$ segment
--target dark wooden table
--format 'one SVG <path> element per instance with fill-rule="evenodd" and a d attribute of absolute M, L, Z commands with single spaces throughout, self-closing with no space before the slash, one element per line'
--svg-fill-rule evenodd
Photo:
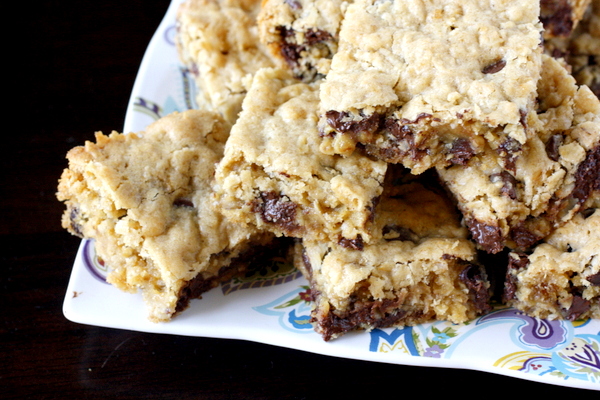
<path fill-rule="evenodd" d="M 491 393 L 514 396 L 572 393 L 570 389 L 476 371 L 403 366 L 374 363 L 325 356 L 251 342 L 142 333 L 75 324 L 64 318 L 61 308 L 79 240 L 61 229 L 60 220 L 63 207 L 55 198 L 57 180 L 66 164 L 64 156 L 70 148 L 92 139 L 94 131 L 121 130 L 129 97 L 137 70 L 146 47 L 169 4 L 166 0 L 152 2 L 133 0 L 91 2 L 64 0 L 20 3 L 18 11 L 6 15 L 10 28 L 5 40 L 14 42 L 20 51 L 9 53 L 4 75 L 9 87 L 16 86 L 16 98 L 6 95 L 4 141 L 1 160 L 0 233 L 1 253 L 0 398 L 62 399 L 105 398 L 134 399 L 144 398 L 179 399 L 294 399 L 403 397 L 416 392 L 417 396 L 487 396 Z"/>

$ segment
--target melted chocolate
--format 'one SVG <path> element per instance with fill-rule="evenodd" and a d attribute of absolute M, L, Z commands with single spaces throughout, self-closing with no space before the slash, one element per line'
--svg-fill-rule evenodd
<path fill-rule="evenodd" d="M 372 134 L 379 130 L 381 122 L 381 117 L 379 114 L 375 113 L 360 120 L 348 120 L 344 121 L 344 119 L 348 117 L 348 113 L 344 112 L 339 112 L 334 110 L 326 111 L 326 119 L 328 124 L 337 131 L 341 133 L 347 133 L 351 134 L 355 137 L 366 134 Z"/>
<path fill-rule="evenodd" d="M 261 193 L 259 199 L 255 199 L 252 204 L 252 211 L 261 215 L 262 220 L 267 223 L 271 223 L 277 225 L 283 230 L 287 232 L 292 232 L 298 229 L 299 227 L 295 220 L 296 216 L 297 205 L 274 191 Z"/>
<path fill-rule="evenodd" d="M 490 311 L 491 307 L 489 303 L 490 297 L 490 293 L 487 287 L 480 267 L 476 265 L 468 263 L 459 275 L 460 280 L 466 285 L 469 291 L 471 299 L 478 310 L 482 312 Z"/>
<path fill-rule="evenodd" d="M 474 240 L 487 252 L 493 254 L 498 253 L 503 250 L 504 246 L 501 229 L 499 227 L 485 224 L 473 219 L 466 221 Z"/>
<path fill-rule="evenodd" d="M 520 224 L 520 225 L 513 227 L 510 234 L 512 239 L 515 243 L 518 248 L 524 250 L 529 248 L 541 239 L 534 233 L 527 229 L 524 224 Z"/>
<path fill-rule="evenodd" d="M 589 311 L 591 304 L 589 300 L 583 299 L 579 294 L 574 294 L 572 298 L 572 304 L 570 308 L 566 312 L 565 318 L 571 321 L 578 319 L 581 315 Z"/>
<path fill-rule="evenodd" d="M 409 316 L 408 310 L 398 310 L 401 305 L 399 300 L 384 299 L 376 301 L 372 300 L 363 301 L 359 300 L 352 303 L 352 309 L 342 315 L 337 315 L 334 310 L 330 310 L 326 319 L 319 322 L 319 330 L 325 341 L 329 341 L 333 337 L 358 328 L 362 326 L 368 325 L 374 328 L 383 328 L 392 326 L 402 319 Z M 421 313 L 413 313 L 411 315 L 417 315 Z"/>
<path fill-rule="evenodd" d="M 201 298 L 202 294 L 215 287 L 221 282 L 229 280 L 235 276 L 240 276 L 245 273 L 254 266 L 263 266 L 271 259 L 284 257 L 290 244 L 290 240 L 286 238 L 273 241 L 268 244 L 256 246 L 238 257 L 232 260 L 229 265 L 220 268 L 216 276 L 206 279 L 200 274 L 187 282 L 180 290 L 176 307 L 176 313 L 179 313 L 187 308 L 191 299 L 196 299 Z M 213 255 L 218 258 L 222 253 Z"/>
<path fill-rule="evenodd" d="M 450 162 L 453 164 L 466 165 L 469 159 L 472 158 L 475 153 L 474 149 L 473 149 L 469 140 L 465 138 L 457 138 L 452 144 L 450 151 L 452 155 Z"/>

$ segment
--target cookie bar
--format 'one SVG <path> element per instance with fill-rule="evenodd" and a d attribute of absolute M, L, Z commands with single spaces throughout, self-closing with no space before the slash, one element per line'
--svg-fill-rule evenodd
<path fill-rule="evenodd" d="M 223 213 L 233 222 L 252 225 L 261 230 L 268 230 L 279 236 L 298 237 L 311 237 L 317 240 L 331 240 L 345 246 L 360 247 L 370 239 L 370 225 L 375 204 L 381 193 L 387 165 L 383 161 L 373 160 L 357 152 L 351 156 L 327 155 L 319 152 L 320 135 L 317 128 L 318 114 L 318 83 L 308 84 L 297 81 L 287 69 L 262 69 L 255 75 L 238 120 L 233 127 L 225 148 L 225 154 L 216 171 L 216 199 Z"/>
<path fill-rule="evenodd" d="M 508 161 L 489 148 L 484 153 L 474 156 L 465 164 L 438 169 L 439 175 L 456 199 L 475 241 L 487 252 L 498 253 L 506 246 L 513 249 L 526 250 L 572 217 L 590 196 L 596 196 L 600 185 L 600 103 L 586 86 L 579 87 L 560 62 L 548 56 L 544 56 L 543 71 L 539 86 L 537 136 L 531 138 L 523 147 L 520 155 Z"/>
<path fill-rule="evenodd" d="M 540 19 L 544 27 L 544 39 L 559 37 L 569 37 L 583 17 L 585 12 L 590 4 L 591 0 L 540 0 Z"/>
<path fill-rule="evenodd" d="M 544 42 L 544 52 L 557 58 L 563 58 L 569 65 L 576 80 L 579 85 L 586 85 L 593 91 L 596 96 L 600 98 L 600 0 L 592 0 L 583 18 L 574 30 L 566 37 L 556 37 L 546 38 Z"/>
<path fill-rule="evenodd" d="M 176 43 L 180 60 L 192 73 L 198 88 L 197 102 L 203 107 L 221 113 L 226 120 L 233 124 L 241 108 L 241 104 L 246 92 L 245 79 L 253 74 L 260 68 L 275 65 L 266 48 L 259 42 L 256 17 L 260 9 L 260 0 L 186 0 L 178 9 Z"/>
<path fill-rule="evenodd" d="M 59 182 L 57 197 L 67 205 L 61 224 L 73 234 L 86 239 L 94 239 L 97 253 L 111 269 L 107 280 L 119 289 L 129 292 L 141 291 L 148 310 L 148 318 L 155 322 L 166 321 L 186 307 L 191 299 L 246 268 L 250 256 L 261 246 L 271 242 L 273 236 L 245 227 L 228 223 L 212 205 L 211 194 L 215 164 L 220 160 L 230 127 L 218 114 L 206 111 L 189 111 L 169 115 L 153 123 L 142 133 L 121 134 L 114 132 L 107 136 L 97 132 L 95 143 L 89 142 L 68 152 L 69 166 L 63 173 Z"/>
<path fill-rule="evenodd" d="M 589 208 L 574 217 L 572 221 L 557 230 L 540 244 L 530 253 L 511 252 L 509 256 L 509 264 L 505 286 L 505 300 L 507 304 L 520 310 L 530 316 L 548 319 L 565 319 L 572 320 L 590 318 L 600 318 L 600 234 L 600 208 Z"/>
<path fill-rule="evenodd" d="M 489 285 L 485 271 L 477 262 L 477 252 L 472 242 L 467 239 L 467 230 L 461 226 L 458 212 L 442 191 L 420 181 L 421 175 L 418 180 L 412 177 L 392 179 L 392 191 L 387 183 L 386 190 L 378 207 L 374 224 L 377 237 L 361 251 L 339 247 L 330 243 L 304 240 L 296 244 L 294 263 L 309 281 L 314 302 L 311 318 L 318 333 L 327 341 L 353 330 L 370 330 L 375 328 L 398 327 L 440 320 L 446 320 L 456 323 L 465 322 L 489 310 Z M 399 167 L 391 166 L 390 171 Z"/>
<path fill-rule="evenodd" d="M 259 36 L 261 41 L 279 62 L 279 66 L 290 68 L 298 79 L 308 82 L 324 77 L 328 72 L 332 56 L 337 52 L 337 45 L 339 38 L 339 31 L 346 5 L 352 1 L 338 0 L 264 0 L 258 18 Z"/>
<path fill-rule="evenodd" d="M 577 28 L 573 36 L 569 41 L 568 52 L 566 59 L 572 69 L 572 73 L 579 85 L 587 85 L 598 98 L 600 98 L 600 0 L 593 0 L 590 9 L 581 23 Z"/>
<path fill-rule="evenodd" d="M 460 164 L 482 151 L 486 143 L 509 157 L 527 140 L 529 115 L 534 108 L 537 82 L 540 76 L 542 27 L 539 21 L 539 1 L 468 1 L 450 3 L 438 0 L 410 1 L 356 0 L 347 7 L 341 27 L 337 53 L 332 57 L 331 68 L 321 89 L 322 117 L 320 126 L 325 139 L 320 149 L 327 154 L 351 154 L 358 143 L 364 144 L 369 153 L 390 163 L 401 163 L 418 174 L 433 166 Z"/>

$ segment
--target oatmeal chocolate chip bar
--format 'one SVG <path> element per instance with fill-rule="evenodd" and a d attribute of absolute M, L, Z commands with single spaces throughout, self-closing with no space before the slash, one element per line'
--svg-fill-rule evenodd
<path fill-rule="evenodd" d="M 354 330 L 370 330 L 375 328 L 398 327 L 440 320 L 463 323 L 489 310 L 489 285 L 485 271 L 477 262 L 477 252 L 472 242 L 467 239 L 467 230 L 461 226 L 458 213 L 443 192 L 419 181 L 422 175 L 417 179 L 392 179 L 394 187 L 390 191 L 388 183 L 376 213 L 374 230 L 377 234 L 377 239 L 366 245 L 362 251 L 335 246 L 330 243 L 305 240 L 297 243 L 293 262 L 309 281 L 314 302 L 311 318 L 318 333 L 327 341 Z"/>
<path fill-rule="evenodd" d="M 325 139 L 320 149 L 327 154 L 350 154 L 360 142 L 371 154 L 388 162 L 401 163 L 418 174 L 433 166 L 465 163 L 471 156 L 481 152 L 486 143 L 510 157 L 515 148 L 511 143 L 524 144 L 529 136 L 528 119 L 535 106 L 536 86 L 540 75 L 542 26 L 539 20 L 539 1 L 473 1 L 451 2 L 436 0 L 393 1 L 389 0 L 356 0 L 347 7 L 341 27 L 337 53 L 333 56 L 330 70 L 321 89 L 322 113 L 320 128 Z"/>
<path fill-rule="evenodd" d="M 593 0 L 590 8 L 572 36 L 569 38 L 567 50 L 565 57 L 572 69 L 572 73 L 579 85 L 587 85 L 594 93 L 600 99 L 600 0 Z"/>
<path fill-rule="evenodd" d="M 545 38 L 544 43 L 544 52 L 556 58 L 561 58 L 566 61 L 570 69 L 578 84 L 588 86 L 596 96 L 600 98 L 600 0 L 593 0 L 590 4 L 583 18 L 574 30 L 567 37 L 555 37 Z"/>
<path fill-rule="evenodd" d="M 262 69 L 255 75 L 238 120 L 233 127 L 225 148 L 225 154 L 216 171 L 216 199 L 223 213 L 233 222 L 252 225 L 273 232 L 279 236 L 302 237 L 339 242 L 342 246 L 360 247 L 370 239 L 370 225 L 375 204 L 382 191 L 383 180 L 387 166 L 384 162 L 372 159 L 357 152 L 349 157 L 322 154 L 318 150 L 320 139 L 317 127 L 318 115 L 318 83 L 306 84 L 294 79 L 287 69 Z"/>
<path fill-rule="evenodd" d="M 504 295 L 507 305 L 517 308 L 530 316 L 548 319 L 566 319 L 571 320 L 600 317 L 600 207 L 585 210 L 574 217 L 572 221 L 557 230 L 540 244 L 530 253 L 514 252 L 510 253 Z"/>
<path fill-rule="evenodd" d="M 232 124 L 240 111 L 242 101 L 246 93 L 245 79 L 255 73 L 259 68 L 273 66 L 274 62 L 266 49 L 259 41 L 256 17 L 260 9 L 260 0 L 186 0 L 178 9 L 176 43 L 180 60 L 193 74 L 198 90 L 197 101 L 201 107 L 219 112 Z"/>
<path fill-rule="evenodd" d="M 258 17 L 259 36 L 262 43 L 265 44 L 275 59 L 279 61 L 279 66 L 291 69 L 295 77 L 307 82 L 324 77 L 328 72 L 332 56 L 336 53 L 341 23 L 346 6 L 352 1 L 338 0 L 263 0 L 262 7 Z"/>
<path fill-rule="evenodd" d="M 586 86 L 578 87 L 561 63 L 548 56 L 544 56 L 543 71 L 539 86 L 539 106 L 536 127 L 537 136 L 531 138 L 514 159 L 506 160 L 491 149 L 473 157 L 465 164 L 438 169 L 439 175 L 449 190 L 455 197 L 475 241 L 487 252 L 498 253 L 506 246 L 514 249 L 525 250 L 549 234 L 557 227 L 567 222 L 582 206 L 590 196 L 596 196 L 600 186 L 600 103 Z"/>
<path fill-rule="evenodd" d="M 557 37 L 569 37 L 583 17 L 587 9 L 590 4 L 591 0 L 540 0 L 540 19 L 544 28 L 544 38 L 547 39 Z"/>
<path fill-rule="evenodd" d="M 230 127 L 218 114 L 206 111 L 188 111 L 167 116 L 152 124 L 142 133 L 121 134 L 114 132 L 107 136 L 97 132 L 95 143 L 89 142 L 68 152 L 69 167 L 64 171 L 59 182 L 57 197 L 67 205 L 62 220 L 63 227 L 79 237 L 95 240 L 96 252 L 111 269 L 107 280 L 119 289 L 129 292 L 141 291 L 148 308 L 149 319 L 155 322 L 166 321 L 187 307 L 189 300 L 244 269 L 248 258 L 256 248 L 271 242 L 272 236 L 244 226 L 229 224 L 213 206 L 211 196 L 215 164 L 220 160 Z"/>

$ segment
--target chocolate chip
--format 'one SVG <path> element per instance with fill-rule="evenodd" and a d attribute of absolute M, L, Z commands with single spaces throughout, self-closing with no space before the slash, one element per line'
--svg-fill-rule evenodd
<path fill-rule="evenodd" d="M 582 298 L 579 294 L 574 294 L 572 297 L 572 303 L 570 307 L 566 313 L 566 319 L 573 321 L 579 318 L 579 317 L 590 309 L 590 301 Z"/>
<path fill-rule="evenodd" d="M 331 35 L 327 32 L 319 29 L 308 30 L 304 34 L 306 44 L 300 44 L 296 42 L 296 33 L 294 29 L 283 26 L 277 26 L 275 29 L 281 39 L 281 45 L 279 49 L 281 55 L 288 65 L 294 72 L 296 78 L 302 80 L 311 78 L 318 74 L 312 65 L 305 63 L 306 71 L 299 69 L 303 53 L 307 51 L 307 46 L 313 46 L 318 43 L 333 39 Z M 303 7 L 296 1 L 297 8 L 289 4 L 294 9 L 300 9 Z"/>
<path fill-rule="evenodd" d="M 312 29 L 305 32 L 305 37 L 307 44 L 312 46 L 313 45 L 317 43 L 327 41 L 332 39 L 332 36 L 327 32 L 323 30 L 317 29 Z"/>
<path fill-rule="evenodd" d="M 295 36 L 295 30 L 291 28 L 287 28 L 286 26 L 280 25 L 275 28 L 276 31 L 284 41 L 288 41 L 288 38 L 294 38 Z"/>
<path fill-rule="evenodd" d="M 503 156 L 509 156 L 519 152 L 520 151 L 522 147 L 521 143 L 514 139 L 510 137 L 509 137 L 499 145 L 498 149 L 498 153 Z"/>
<path fill-rule="evenodd" d="M 573 29 L 572 10 L 571 3 L 567 0 L 540 0 L 540 20 L 542 23 L 545 31 L 550 32 L 553 36 L 568 37 Z"/>
<path fill-rule="evenodd" d="M 364 242 L 361 236 L 359 234 L 357 237 L 353 239 L 343 238 L 343 237 L 339 239 L 338 244 L 345 248 L 362 251 L 364 247 Z"/>
<path fill-rule="evenodd" d="M 308 256 L 305 250 L 303 250 L 302 253 L 302 259 L 304 267 L 305 268 L 309 278 L 312 278 L 312 265 Z"/>
<path fill-rule="evenodd" d="M 288 65 L 289 65 L 293 68 L 298 66 L 298 61 L 300 58 L 300 53 L 299 46 L 285 42 L 282 46 L 280 51 L 282 56 Z"/>
<path fill-rule="evenodd" d="M 596 273 L 585 278 L 594 286 L 600 286 L 600 272 Z"/>
<path fill-rule="evenodd" d="M 527 229 L 524 224 L 520 224 L 520 225 L 513 227 L 510 234 L 512 239 L 516 243 L 517 248 L 522 249 L 528 249 L 541 239 L 541 238 L 534 233 Z"/>
<path fill-rule="evenodd" d="M 255 199 L 252 204 L 252 211 L 260 214 L 263 221 L 277 225 L 287 232 L 293 232 L 299 228 L 295 220 L 297 205 L 278 193 L 271 191 L 272 192 L 261 193 L 259 199 Z"/>
<path fill-rule="evenodd" d="M 560 134 L 553 134 L 549 139 L 545 146 L 546 152 L 549 158 L 554 161 L 558 161 L 559 157 L 559 149 L 562 144 L 564 137 Z"/>
<path fill-rule="evenodd" d="M 370 205 L 367 206 L 368 214 L 369 212 L 367 220 L 369 222 L 373 222 L 375 218 L 375 210 L 380 200 L 379 196 L 372 199 Z"/>
<path fill-rule="evenodd" d="M 528 266 L 530 262 L 528 257 L 525 253 L 519 252 L 513 252 L 511 256 L 509 258 L 509 264 L 508 266 L 509 270 L 514 270 L 512 269 L 521 270 Z"/>
<path fill-rule="evenodd" d="M 508 257 L 509 258 L 508 267 L 506 272 L 506 276 L 504 284 L 504 291 L 503 296 L 505 301 L 516 300 L 516 294 L 517 280 L 512 271 L 519 271 L 527 267 L 529 263 L 529 259 L 526 254 L 522 253 L 513 253 L 513 255 Z"/>
<path fill-rule="evenodd" d="M 474 219 L 469 219 L 466 221 L 474 240 L 488 253 L 495 254 L 503 250 L 504 246 L 501 229 L 498 226 L 488 225 Z"/>
<path fill-rule="evenodd" d="M 388 118 L 384 120 L 381 133 L 386 136 L 390 145 L 386 146 L 377 145 L 372 148 L 367 148 L 368 152 L 376 157 L 384 160 L 390 163 L 401 163 L 402 159 L 408 156 L 413 160 L 419 160 L 427 153 L 426 149 L 420 149 L 415 142 L 413 130 L 410 125 L 418 123 L 421 119 L 431 117 L 431 114 L 420 114 L 415 120 Z"/>
<path fill-rule="evenodd" d="M 459 276 L 461 280 L 467 287 L 471 296 L 471 298 L 476 308 L 481 311 L 488 311 L 492 309 L 489 303 L 490 294 L 485 282 L 483 275 L 479 266 L 469 263 L 461 272 Z"/>
<path fill-rule="evenodd" d="M 585 159 L 579 166 L 575 174 L 575 187 L 571 195 L 581 203 L 585 202 L 589 196 L 594 191 L 600 191 L 600 146 L 598 146 L 593 149 L 588 151 Z"/>
<path fill-rule="evenodd" d="M 508 197 L 513 200 L 517 200 L 517 188 L 518 182 L 514 176 L 507 171 L 502 171 L 502 172 L 494 174 L 490 176 L 490 180 L 495 183 L 499 181 L 502 182 L 502 186 L 500 190 L 501 194 Z"/>
<path fill-rule="evenodd" d="M 585 220 L 586 219 L 593 215 L 595 213 L 596 209 L 597 208 L 588 208 L 580 212 Z"/>
<path fill-rule="evenodd" d="M 497 150 L 498 154 L 504 159 L 505 169 L 515 172 L 515 162 L 517 154 L 520 152 L 522 147 L 520 142 L 512 138 L 508 137 L 507 139 L 500 144 Z"/>
<path fill-rule="evenodd" d="M 82 225 L 77 222 L 80 218 L 80 211 L 78 207 L 72 207 L 69 212 L 69 217 L 70 227 L 73 233 L 79 237 L 83 238 L 84 237 Z"/>
<path fill-rule="evenodd" d="M 305 48 L 293 42 L 295 35 L 295 31 L 284 26 L 277 26 L 275 29 L 281 38 L 282 45 L 280 49 L 280 53 L 288 65 L 293 68 L 298 66 L 298 62 L 301 53 Z"/>
<path fill-rule="evenodd" d="M 502 59 L 500 59 L 486 66 L 482 69 L 482 73 L 485 74 L 493 74 L 498 72 L 502 70 L 506 65 L 506 61 Z"/>
<path fill-rule="evenodd" d="M 525 128 L 527 128 L 527 116 L 528 114 L 526 110 L 522 109 L 520 109 L 519 112 L 520 117 L 519 120 L 520 124 Z"/>
<path fill-rule="evenodd" d="M 328 124 L 337 131 L 341 133 L 350 133 L 357 136 L 367 134 L 372 134 L 379 129 L 381 122 L 381 116 L 376 113 L 367 116 L 360 120 L 343 120 L 349 117 L 347 112 L 340 112 L 333 110 L 331 110 L 326 112 L 325 116 Z"/>
<path fill-rule="evenodd" d="M 451 164 L 466 165 L 469 159 L 472 158 L 475 153 L 474 149 L 473 149 L 469 140 L 465 138 L 458 138 L 452 143 L 452 147 L 450 149 L 450 153 L 452 154 L 452 158 L 450 160 Z"/>
<path fill-rule="evenodd" d="M 414 144 L 413 132 L 411 128 L 405 124 L 400 123 L 397 119 L 391 118 L 387 118 L 384 122 L 384 127 L 385 131 L 390 133 L 396 140 L 400 141 L 405 140 L 410 141 L 411 147 L 415 145 Z"/>
<path fill-rule="evenodd" d="M 173 204 L 176 207 L 194 207 L 194 205 L 192 201 L 188 199 L 183 198 L 179 198 L 175 200 Z"/>
<path fill-rule="evenodd" d="M 513 275 L 507 274 L 507 276 L 504 283 L 504 291 L 503 296 L 504 302 L 506 302 L 511 301 L 516 299 L 516 279 Z"/>
<path fill-rule="evenodd" d="M 409 311 L 401 309 L 402 305 L 401 299 L 392 299 L 359 301 L 353 299 L 350 306 L 350 310 L 339 314 L 334 310 L 330 310 L 326 317 L 318 322 L 317 330 L 322 336 L 325 341 L 329 341 L 334 337 L 362 326 L 369 325 L 375 328 L 386 328 L 394 325 L 399 321 L 410 316 L 416 319 L 419 319 L 420 312 Z"/>

